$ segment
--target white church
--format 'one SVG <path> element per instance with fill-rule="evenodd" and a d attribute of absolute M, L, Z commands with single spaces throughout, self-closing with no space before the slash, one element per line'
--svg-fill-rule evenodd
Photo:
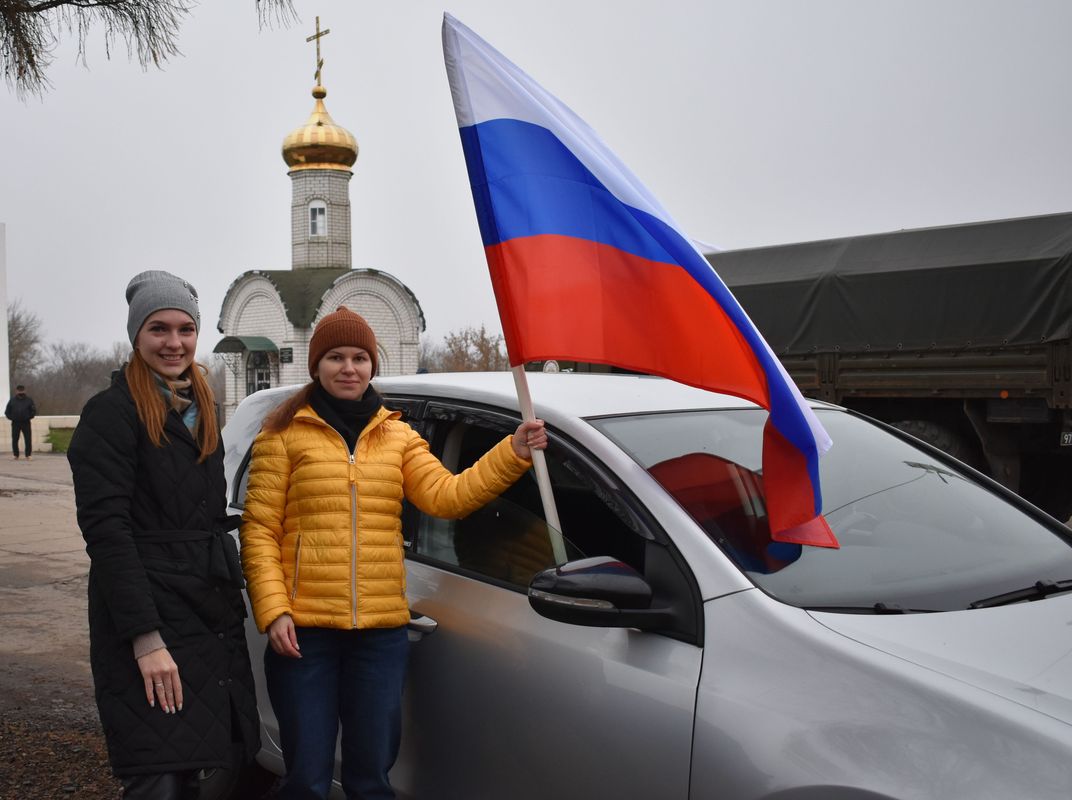
<path fill-rule="evenodd" d="M 323 101 L 327 93 L 320 80 L 319 31 L 318 24 L 318 61 L 313 111 L 306 123 L 286 136 L 281 150 L 292 182 L 291 224 L 292 254 L 290 270 L 247 270 L 228 287 L 217 328 L 224 337 L 215 348 L 229 366 L 225 397 L 221 398 L 222 423 L 226 421 L 242 399 L 260 389 L 308 381 L 308 341 L 319 318 L 343 305 L 365 317 L 377 335 L 379 375 L 413 374 L 417 369 L 419 335 L 425 330 L 424 316 L 417 298 L 400 280 L 378 269 L 352 269 L 349 184 L 359 149 L 354 135 L 333 121 Z"/>

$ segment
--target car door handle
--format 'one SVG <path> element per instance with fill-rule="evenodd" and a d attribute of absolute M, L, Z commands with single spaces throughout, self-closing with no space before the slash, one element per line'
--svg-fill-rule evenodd
<path fill-rule="evenodd" d="M 409 640 L 412 642 L 418 641 L 426 635 L 430 635 L 435 632 L 438 626 L 438 622 L 431 618 L 411 610 L 411 618 L 407 627 Z"/>

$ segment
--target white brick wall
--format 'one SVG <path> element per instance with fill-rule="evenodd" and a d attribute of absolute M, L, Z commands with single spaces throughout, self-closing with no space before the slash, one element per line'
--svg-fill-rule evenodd
<path fill-rule="evenodd" d="M 352 174 L 348 170 L 291 170 L 292 188 L 291 222 L 292 228 L 292 268 L 351 268 L 351 212 L 348 187 Z M 309 203 L 314 200 L 323 200 L 327 206 L 327 235 L 314 237 L 309 236 Z"/>
<path fill-rule="evenodd" d="M 265 336 L 280 348 L 293 347 L 297 362 L 299 347 L 307 351 L 307 342 L 303 332 L 296 331 L 287 318 L 284 307 L 273 284 L 264 276 L 249 273 L 230 287 L 221 311 L 220 325 L 226 336 Z M 236 369 L 228 370 L 225 397 L 219 400 L 224 423 L 246 395 L 247 381 L 245 357 L 233 359 Z M 272 386 L 296 382 L 288 379 L 290 365 L 280 365 L 276 357 L 272 355 L 273 363 Z"/>
<path fill-rule="evenodd" d="M 316 320 L 343 305 L 360 314 L 368 321 L 376 335 L 379 349 L 379 374 L 385 376 L 412 374 L 417 372 L 417 349 L 421 326 L 420 312 L 412 296 L 397 279 L 385 273 L 356 270 L 339 279 L 325 296 Z"/>
<path fill-rule="evenodd" d="M 387 376 L 416 373 L 417 367 L 417 350 L 421 327 L 420 310 L 411 294 L 397 279 L 383 272 L 367 270 L 355 270 L 338 279 L 322 299 L 315 321 L 344 305 L 367 319 L 378 337 L 380 374 Z M 275 287 L 267 277 L 252 273 L 237 280 L 229 289 L 220 314 L 220 326 L 227 336 L 266 336 L 280 348 L 289 347 L 293 352 L 293 363 L 280 365 L 273 355 L 272 386 L 308 382 L 308 345 L 311 329 L 295 328 L 289 321 Z M 236 356 L 231 359 L 236 369 L 228 371 L 225 397 L 220 399 L 223 421 L 227 420 L 246 394 L 246 356 Z"/>

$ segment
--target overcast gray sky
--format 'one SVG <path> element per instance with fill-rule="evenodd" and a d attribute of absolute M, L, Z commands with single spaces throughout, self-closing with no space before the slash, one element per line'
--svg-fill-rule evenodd
<path fill-rule="evenodd" d="M 121 57 L 105 60 L 99 32 L 90 35 L 89 71 L 76 64 L 74 44 L 61 48 L 49 75 L 55 87 L 40 100 L 23 101 L 0 87 L 0 152 L 4 153 L 0 221 L 7 224 L 9 292 L 42 318 L 48 340 L 85 341 L 102 348 L 125 339 L 124 287 L 133 273 L 159 267 L 188 278 L 200 291 L 204 323 L 200 353 L 205 358 L 219 337 L 214 330 L 226 287 L 244 270 L 290 268 L 290 180 L 279 152 L 284 135 L 304 122 L 311 109 L 315 49 L 304 41 L 321 15 L 328 108 L 336 121 L 354 133 L 361 149 L 351 184 L 354 266 L 388 270 L 409 286 L 421 302 L 432 338 L 481 320 L 499 330 L 442 61 L 439 26 L 445 9 L 474 29 L 587 120 L 693 236 L 725 249 L 1072 210 L 1072 90 L 1072 3 L 1065 0 L 784 0 L 542 0 L 538 3 L 456 0 L 448 7 L 426 0 L 295 0 L 302 22 L 283 29 L 259 31 L 253 3 L 208 2 L 194 12 L 180 35 L 184 56 L 148 73 Z"/>

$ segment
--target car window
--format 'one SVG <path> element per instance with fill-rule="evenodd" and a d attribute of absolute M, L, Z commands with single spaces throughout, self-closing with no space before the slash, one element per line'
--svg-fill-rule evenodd
<path fill-rule="evenodd" d="M 542 518 L 528 510 L 500 497 L 461 520 L 448 520 L 421 514 L 415 552 L 430 559 L 517 587 L 527 587 L 536 574 L 557 564 L 559 560 L 555 556 L 555 533 Z M 564 562 L 585 556 L 569 540 L 562 537 L 566 555 Z"/>
<path fill-rule="evenodd" d="M 413 554 L 513 587 L 526 588 L 535 574 L 564 561 L 591 555 L 612 555 L 643 571 L 644 539 L 629 527 L 636 521 L 622 518 L 609 499 L 611 495 L 582 465 L 551 449 L 546 456 L 563 533 L 564 558 L 555 558 L 554 533 L 545 522 L 538 488 L 531 470 L 491 504 L 461 520 L 444 520 L 420 513 Z M 465 469 L 501 440 L 517 421 L 498 423 L 466 414 L 463 419 L 448 419 L 436 422 L 430 441 L 433 452 L 454 472 Z"/>
<path fill-rule="evenodd" d="M 623 448 L 654 477 L 757 585 L 782 601 L 803 607 L 854 610 L 874 609 L 876 604 L 918 610 L 967 609 L 971 603 L 1046 581 L 1072 580 L 1072 548 L 1060 525 L 1047 526 L 960 470 L 955 464 L 916 447 L 869 422 L 835 410 L 817 411 L 835 446 L 819 460 L 824 515 L 841 544 L 840 550 L 772 542 L 768 526 L 761 463 L 762 431 L 768 415 L 762 410 L 741 409 L 628 416 L 591 420 L 592 424 Z"/>

